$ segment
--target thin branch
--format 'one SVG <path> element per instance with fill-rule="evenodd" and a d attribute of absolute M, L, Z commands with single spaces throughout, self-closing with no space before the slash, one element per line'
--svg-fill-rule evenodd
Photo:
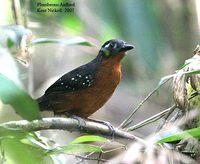
<path fill-rule="evenodd" d="M 106 125 L 99 123 L 90 121 L 86 121 L 85 120 L 84 125 L 80 125 L 80 123 L 77 119 L 69 118 L 65 118 L 57 117 L 59 118 L 52 117 L 54 118 L 44 118 L 40 120 L 34 120 L 30 122 L 26 121 L 27 120 L 13 121 L 0 124 L 0 126 L 2 126 L 6 128 L 9 128 L 17 130 L 32 131 L 36 131 L 53 129 L 62 130 L 66 130 L 71 132 L 74 131 L 78 131 L 82 133 L 95 134 L 104 136 L 109 137 L 121 138 L 139 141 L 140 142 L 145 143 L 141 138 L 134 136 L 134 135 L 124 131 L 114 128 L 114 134 L 111 134 L 110 129 Z"/>
<path fill-rule="evenodd" d="M 120 129 L 123 128 L 127 127 L 127 126 L 130 122 L 130 120 L 132 117 L 140 108 L 154 93 L 163 85 L 171 79 L 172 78 L 169 78 L 165 80 L 160 84 L 146 96 L 146 98 L 142 100 L 142 101 L 130 114 L 119 126 L 118 128 Z"/>
<path fill-rule="evenodd" d="M 165 116 L 163 121 L 158 127 L 156 131 L 157 132 L 161 130 L 159 129 L 163 129 L 162 128 L 166 122 L 169 117 L 177 107 L 177 105 L 176 104 L 172 105 L 169 109 L 168 107 L 169 110 L 167 114 Z"/>
<path fill-rule="evenodd" d="M 78 155 L 76 155 L 74 156 L 83 160 L 95 160 L 96 161 L 107 162 L 109 160 L 98 158 L 89 157 Z M 72 155 L 74 155 L 73 153 Z"/>
<path fill-rule="evenodd" d="M 99 154 L 99 155 L 98 159 L 101 159 L 102 153 L 101 151 Z M 97 164 L 101 163 L 100 162 L 100 160 L 97 161 Z"/>
<path fill-rule="evenodd" d="M 24 3 L 24 11 L 23 15 L 24 19 L 24 27 L 28 28 L 28 13 L 30 6 L 29 7 L 30 3 L 30 0 L 26 0 Z"/>
<path fill-rule="evenodd" d="M 163 117 L 169 112 L 171 108 L 169 108 L 165 110 L 147 119 L 137 124 L 126 129 L 124 130 L 128 131 L 132 131 L 142 127 L 146 125 L 156 121 Z"/>
<path fill-rule="evenodd" d="M 16 26 L 17 25 L 21 25 L 22 23 L 21 12 L 20 1 L 18 0 L 12 0 L 12 5 L 13 13 Z"/>
<path fill-rule="evenodd" d="M 126 150 L 126 146 L 122 144 L 121 143 L 121 147 L 120 145 L 119 147 L 108 150 L 103 150 L 103 153 L 108 153 L 116 151 L 122 149 Z M 106 141 L 104 144 L 99 147 L 102 149 L 105 147 L 107 147 L 108 143 Z M 92 152 L 84 156 L 87 158 L 91 158 L 89 157 L 95 153 L 96 152 Z M 109 144 L 110 144 L 110 143 L 109 142 Z M 118 144 L 119 144 L 119 143 L 118 142 Z"/>

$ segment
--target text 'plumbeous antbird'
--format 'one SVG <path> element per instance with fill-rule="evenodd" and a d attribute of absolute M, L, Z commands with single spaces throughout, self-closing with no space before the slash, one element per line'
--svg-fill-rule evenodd
<path fill-rule="evenodd" d="M 41 111 L 53 111 L 57 115 L 66 114 L 66 113 L 74 115 L 81 117 L 86 118 L 95 112 L 105 104 L 112 95 L 119 83 L 121 79 L 121 66 L 120 61 L 124 56 L 126 51 L 130 50 L 135 47 L 121 40 L 114 39 L 108 41 L 103 44 L 98 54 L 95 59 L 86 64 L 79 67 L 65 74 L 61 77 L 45 91 L 45 94 L 41 97 L 37 99 Z"/>

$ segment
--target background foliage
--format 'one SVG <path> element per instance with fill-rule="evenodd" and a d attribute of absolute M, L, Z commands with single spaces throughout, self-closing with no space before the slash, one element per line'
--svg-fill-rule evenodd
<path fill-rule="evenodd" d="M 128 0 L 124 1 L 116 0 L 103 0 L 99 1 L 83 0 L 74 0 L 75 4 L 75 8 L 74 12 L 68 13 L 41 13 L 37 12 L 37 3 L 40 0 L 16 0 L 21 5 L 16 8 L 20 15 L 17 23 L 13 13 L 12 0 L 2 2 L 0 9 L 0 23 L 1 27 L 0 34 L 0 73 L 4 75 L 9 79 L 16 83 L 9 87 L 20 87 L 11 90 L 20 92 L 22 96 L 26 96 L 27 101 L 31 102 L 30 98 L 27 93 L 36 98 L 42 95 L 44 91 L 57 77 L 78 66 L 87 62 L 96 56 L 101 45 L 106 41 L 112 38 L 121 38 L 131 44 L 135 44 L 136 49 L 128 54 L 122 62 L 123 76 L 122 82 L 109 102 L 102 109 L 95 113 L 92 117 L 98 118 L 109 121 L 117 126 L 127 115 L 145 96 L 157 83 L 161 77 L 172 73 L 183 64 L 186 59 L 192 56 L 191 52 L 199 42 L 198 11 L 197 1 L 178 0 L 174 1 L 170 0 L 161 1 L 157 0 Z M 170 86 L 165 86 L 158 95 L 153 96 L 147 104 L 135 116 L 133 124 L 145 119 L 153 114 L 170 106 L 172 99 Z M 19 116 L 12 112 L 10 106 L 0 103 L 0 121 L 2 122 L 19 119 Z M 66 144 L 70 139 L 71 134 L 67 134 L 69 137 L 62 140 L 66 133 L 62 132 L 57 135 L 52 136 L 61 144 Z M 141 136 L 150 134 L 155 127 L 153 124 L 150 126 L 142 128 L 137 131 Z M 22 35 L 26 34 L 31 36 L 32 45 L 21 45 Z M 65 0 L 45 0 L 46 3 L 73 2 Z M 39 117 L 37 111 L 34 116 L 30 115 L 22 116 L 28 119 Z M 16 23 L 27 28 L 15 28 L 7 25 L 16 25 Z M 29 56 L 24 56 L 27 46 L 29 51 Z M 3 85 L 10 85 L 5 82 L 0 86 L 1 92 L 4 88 Z M 15 107 L 22 109 L 15 99 Z M 34 103 L 30 106 L 37 109 Z M 22 52 L 18 51 L 19 46 Z M 9 138 L 7 146 L 10 144 Z M 17 141 L 21 142 L 19 137 Z M 48 38 L 43 40 L 40 38 Z M 49 44 L 41 44 L 45 42 Z"/>

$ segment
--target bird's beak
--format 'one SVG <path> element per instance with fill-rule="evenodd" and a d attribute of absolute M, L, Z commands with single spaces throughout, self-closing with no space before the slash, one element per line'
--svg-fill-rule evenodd
<path fill-rule="evenodd" d="M 126 51 L 136 48 L 134 46 L 126 43 L 126 45 L 125 43 L 121 50 L 122 51 Z"/>

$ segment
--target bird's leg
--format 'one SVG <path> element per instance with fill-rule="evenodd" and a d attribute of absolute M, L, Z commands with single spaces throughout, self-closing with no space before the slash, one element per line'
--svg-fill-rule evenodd
<path fill-rule="evenodd" d="M 115 127 L 114 129 L 113 125 L 106 121 L 93 119 L 89 118 L 86 119 L 93 122 L 95 122 L 100 123 L 106 125 L 109 129 L 111 134 L 110 134 L 113 139 L 115 132 Z"/>
<path fill-rule="evenodd" d="M 111 135 L 110 133 L 111 137 L 114 137 L 115 131 L 114 127 L 109 122 L 100 120 L 93 119 L 87 118 L 86 119 L 72 114 L 67 112 L 65 112 L 65 116 L 67 116 L 67 117 L 76 119 L 79 123 L 79 126 L 82 131 L 84 126 L 85 128 L 86 123 L 85 122 L 86 120 L 102 124 L 107 126 L 109 129 L 111 133 Z"/>
<path fill-rule="evenodd" d="M 85 119 L 70 113 L 66 112 L 64 113 L 66 117 L 76 119 L 77 120 L 79 124 L 79 128 L 80 128 L 82 132 L 83 128 L 84 126 L 85 128 L 86 122 L 85 124 Z"/>

